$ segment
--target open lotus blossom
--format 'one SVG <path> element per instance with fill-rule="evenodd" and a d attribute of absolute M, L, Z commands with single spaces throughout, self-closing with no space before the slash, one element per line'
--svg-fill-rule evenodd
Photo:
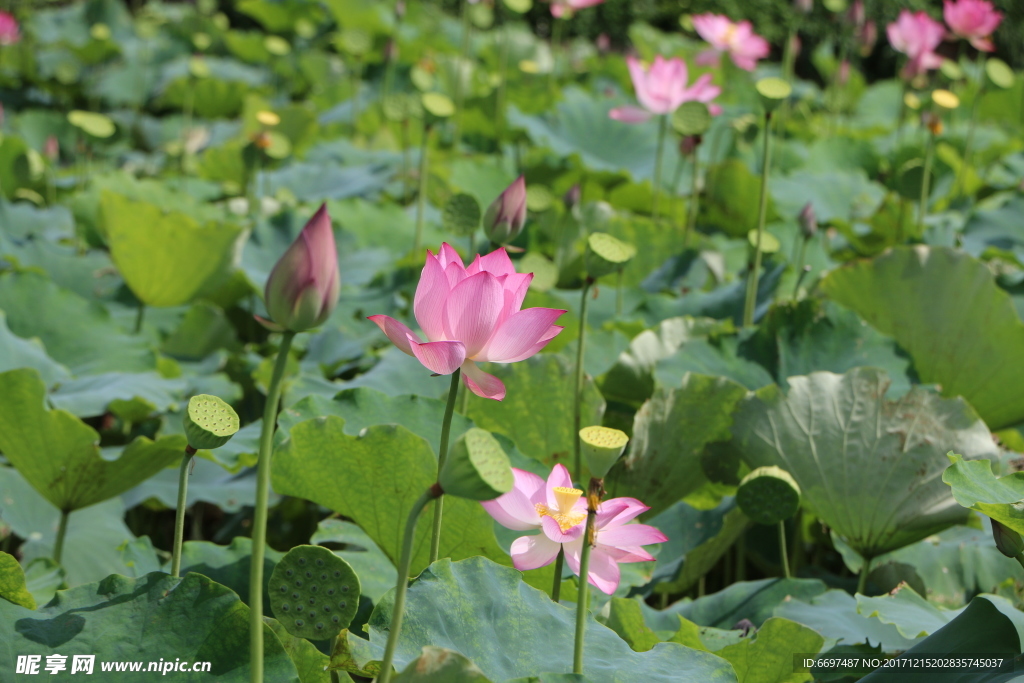
<path fill-rule="evenodd" d="M 707 13 L 693 17 L 693 25 L 698 34 L 711 45 L 711 49 L 699 54 L 696 61 L 702 65 L 717 64 L 721 53 L 728 53 L 736 66 L 747 71 L 753 71 L 758 60 L 769 56 L 770 44 L 763 38 L 754 33 L 751 22 L 743 21 L 736 23 L 725 16 Z"/>
<path fill-rule="evenodd" d="M 480 362 L 513 363 L 531 357 L 545 347 L 563 328 L 553 324 L 566 310 L 545 308 L 520 309 L 534 274 L 518 274 L 503 247 L 483 256 L 478 255 L 467 268 L 456 250 L 445 242 L 437 255 L 429 251 L 414 297 L 413 308 L 416 320 L 426 339 L 426 343 L 406 325 L 386 315 L 369 316 L 401 351 L 416 358 L 429 370 L 440 375 L 448 375 L 461 368 L 461 378 L 468 388 L 481 397 L 503 400 L 506 388 L 498 378 L 483 371 L 475 363 Z"/>
<path fill-rule="evenodd" d="M 933 19 L 924 11 L 913 13 L 904 9 L 899 15 L 896 22 L 887 25 L 887 35 L 890 43 L 894 49 L 909 56 L 903 72 L 904 77 L 909 79 L 941 66 L 942 58 L 934 52 L 945 36 L 945 29 L 941 23 Z"/>
<path fill-rule="evenodd" d="M 568 15 L 577 10 L 601 4 L 605 1 L 603 0 L 551 0 L 551 13 L 554 17 L 559 18 Z"/>
<path fill-rule="evenodd" d="M 945 21 L 955 36 L 968 40 L 975 48 L 981 51 L 990 52 L 995 49 L 990 37 L 1001 23 L 1003 16 L 1000 12 L 996 11 L 991 3 L 986 0 L 958 0 L 954 2 L 949 0 L 944 0 L 943 13 Z"/>
<path fill-rule="evenodd" d="M 0 11 L 0 46 L 5 45 L 11 45 L 20 41 L 20 30 L 17 20 L 11 14 Z"/>
<path fill-rule="evenodd" d="M 671 114 L 683 103 L 689 101 L 710 102 L 722 92 L 719 87 L 711 84 L 712 75 L 708 74 L 699 77 L 692 86 L 687 87 L 688 71 L 686 63 L 680 58 L 665 59 L 659 55 L 647 69 L 638 60 L 631 56 L 626 57 L 627 64 L 638 101 L 643 107 L 624 106 L 612 109 L 609 113 L 610 118 L 629 123 L 638 123 L 648 120 L 651 116 Z M 721 113 L 721 108 L 716 105 L 708 105 L 713 114 Z"/>

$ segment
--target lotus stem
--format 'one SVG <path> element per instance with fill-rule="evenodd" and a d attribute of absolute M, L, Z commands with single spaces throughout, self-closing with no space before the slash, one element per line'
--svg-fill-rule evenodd
<path fill-rule="evenodd" d="M 292 331 L 286 330 L 283 335 L 268 389 L 261 430 L 259 455 L 257 469 L 257 484 L 252 533 L 252 544 L 249 592 L 250 626 L 250 683 L 263 683 L 263 581 L 269 493 L 273 440 L 284 375 L 290 348 L 295 335 Z"/>
<path fill-rule="evenodd" d="M 923 235 L 925 219 L 927 211 L 930 188 L 930 176 L 933 163 L 935 146 L 935 133 L 929 129 L 929 134 L 926 148 L 921 189 L 917 226 L 917 236 Z"/>
<path fill-rule="evenodd" d="M 579 587 L 577 599 L 577 607 L 574 651 L 573 674 L 583 674 L 583 657 L 589 583 L 589 564 L 592 546 L 594 542 L 594 524 L 601 495 L 603 491 L 603 483 L 601 479 L 591 478 L 587 497 L 588 503 L 588 511 L 582 546 L 579 568 Z"/>
<path fill-rule="evenodd" d="M 615 309 L 617 318 L 621 318 L 623 314 L 624 304 L 624 292 L 623 287 L 624 269 L 620 269 L 617 274 Z"/>
<path fill-rule="evenodd" d="M 753 266 L 748 273 L 746 295 L 743 316 L 743 326 L 747 327 L 753 324 L 757 295 L 759 272 L 761 265 L 763 236 L 766 222 L 768 191 L 768 182 L 771 160 L 772 142 L 771 126 L 772 118 L 770 112 L 765 112 L 763 159 L 761 178 L 761 186 L 759 204 L 759 216 Z"/>
<path fill-rule="evenodd" d="M 866 591 L 868 575 L 870 570 L 871 560 L 870 558 L 865 558 L 858 579 L 857 593 L 864 595 L 866 595 L 865 591 Z"/>
<path fill-rule="evenodd" d="M 511 39 L 509 25 L 505 23 L 502 28 L 502 42 L 499 60 L 499 81 L 496 96 L 496 105 L 495 120 L 497 128 L 496 137 L 498 152 L 498 159 L 502 160 L 502 145 L 504 134 L 506 114 L 506 93 L 507 69 Z M 499 17 L 502 10 L 503 3 L 499 2 L 494 5 Z"/>
<path fill-rule="evenodd" d="M 134 327 L 134 333 L 138 335 L 141 331 L 144 319 L 145 308 L 145 304 L 140 300 L 138 303 L 135 322 Z"/>
<path fill-rule="evenodd" d="M 1020 554 L 1015 557 L 1015 558 L 1022 567 L 1023 569 L 1024 567 L 1024 554 Z"/>
<path fill-rule="evenodd" d="M 462 71 L 463 64 L 469 62 L 469 52 L 471 28 L 469 16 L 469 0 L 463 0 L 461 13 L 462 33 L 461 39 L 460 60 L 457 71 L 455 94 L 455 110 L 452 133 L 452 148 L 457 150 L 460 142 L 462 119 L 462 115 L 464 106 L 465 94 L 463 86 Z"/>
<path fill-rule="evenodd" d="M 442 493 L 440 487 L 434 484 L 414 502 L 407 519 L 404 531 L 392 612 L 389 634 L 379 676 L 376 683 L 389 683 L 392 675 L 392 664 L 403 618 L 404 606 L 410 571 L 416 523 L 425 506 L 435 498 L 439 498 Z"/>
<path fill-rule="evenodd" d="M 574 463 L 574 476 L 576 481 L 580 481 L 582 477 L 582 464 L 581 445 L 579 434 L 581 428 L 582 396 L 584 384 L 584 363 L 586 324 L 589 300 L 588 295 L 593 282 L 588 276 L 582 290 L 580 312 L 580 319 L 575 374 L 574 433 L 575 446 Z"/>
<path fill-rule="evenodd" d="M 560 547 L 555 561 L 553 582 L 551 594 L 551 600 L 557 603 L 561 600 L 560 599 L 561 578 L 563 569 L 564 559 L 564 550 Z"/>
<path fill-rule="evenodd" d="M 661 185 L 661 176 L 663 151 L 668 119 L 667 115 L 660 115 L 658 125 L 657 146 L 655 152 L 655 162 L 652 192 L 652 210 L 651 208 L 652 219 L 656 221 L 658 217 L 659 202 Z"/>
<path fill-rule="evenodd" d="M 695 146 L 691 156 L 692 164 L 692 177 L 691 192 L 687 209 L 687 219 L 684 231 L 683 240 L 683 249 L 685 250 L 689 245 L 690 236 L 695 228 L 698 213 L 699 199 L 699 167 L 698 148 Z"/>
<path fill-rule="evenodd" d="M 53 559 L 57 564 L 61 564 L 65 539 L 66 536 L 70 512 L 71 511 L 62 509 L 53 552 Z"/>
<path fill-rule="evenodd" d="M 987 82 L 985 76 L 986 56 L 982 51 L 979 65 L 981 74 L 979 88 L 973 100 L 961 165 L 956 177 L 952 197 L 957 197 L 965 190 L 966 174 L 970 167 L 970 162 L 973 151 L 973 146 L 979 103 L 985 91 Z"/>
<path fill-rule="evenodd" d="M 187 505 L 187 492 L 189 468 L 196 450 L 191 445 L 187 445 L 179 470 L 179 478 L 172 560 L 172 577 L 180 577 L 181 558 L 184 532 L 185 512 Z"/>
<path fill-rule="evenodd" d="M 457 396 L 459 392 L 459 384 L 461 369 L 457 368 L 451 376 L 451 382 L 444 414 L 438 456 L 438 479 L 440 476 L 441 470 L 447 458 L 451 423 Z M 443 498 L 439 495 L 435 503 L 430 550 L 430 564 L 438 559 L 443 509 Z"/>
<path fill-rule="evenodd" d="M 551 46 L 552 52 L 552 67 L 549 76 L 549 88 L 554 89 L 555 85 L 558 63 L 558 53 L 560 49 L 561 37 L 563 26 L 563 20 L 559 18 L 553 17 L 552 20 Z"/>
<path fill-rule="evenodd" d="M 786 538 L 785 521 L 778 522 L 779 543 L 780 555 L 784 578 L 791 578 L 791 574 L 788 557 L 788 547 Z"/>
<path fill-rule="evenodd" d="M 428 160 L 429 140 L 431 133 L 431 127 L 425 119 L 423 128 L 420 155 L 416 216 L 413 255 L 418 255 L 422 248 L 422 237 L 425 215 L 426 194 L 428 170 Z"/>

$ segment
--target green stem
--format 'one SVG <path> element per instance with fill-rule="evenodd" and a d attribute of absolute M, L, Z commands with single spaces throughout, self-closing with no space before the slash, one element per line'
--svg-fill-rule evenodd
<path fill-rule="evenodd" d="M 780 521 L 778 524 L 779 542 L 780 554 L 784 578 L 791 578 L 788 556 L 788 547 L 786 539 L 785 521 Z"/>
<path fill-rule="evenodd" d="M 870 570 L 871 560 L 870 558 L 865 558 L 858 580 L 857 593 L 864 595 L 866 590 L 868 575 Z"/>
<path fill-rule="evenodd" d="M 748 273 L 746 295 L 743 316 L 743 327 L 753 325 L 758 285 L 759 271 L 761 266 L 763 237 L 766 220 L 768 191 L 768 182 L 772 151 L 771 114 L 767 111 L 765 115 L 763 161 L 761 175 L 761 186 L 759 204 L 759 217 L 753 265 Z"/>
<path fill-rule="evenodd" d="M 183 177 L 187 179 L 187 152 L 190 130 L 191 132 L 195 94 L 195 89 L 194 85 L 190 80 L 190 86 L 186 92 L 183 103 L 183 127 L 181 137 L 181 142 L 180 171 Z"/>
<path fill-rule="evenodd" d="M 499 82 L 496 97 L 496 111 L 495 119 L 497 128 L 496 137 L 499 161 L 502 157 L 502 144 L 504 133 L 506 114 L 506 94 L 507 68 L 511 39 L 509 25 L 505 24 L 502 30 L 502 43 L 499 61 Z M 499 2 L 495 4 L 496 12 L 500 14 L 503 3 Z"/>
<path fill-rule="evenodd" d="M 408 202 L 410 193 L 409 188 L 409 159 L 408 136 L 409 120 L 406 116 L 401 123 L 402 167 L 402 204 L 404 205 Z"/>
<path fill-rule="evenodd" d="M 586 324 L 589 300 L 588 294 L 593 283 L 592 279 L 588 277 L 583 287 L 581 297 L 579 332 L 575 373 L 574 420 L 574 428 L 573 437 L 575 445 L 574 466 L 575 481 L 582 481 L 582 465 L 581 446 L 579 436 L 579 432 L 581 428 L 582 396 L 584 384 L 584 363 Z"/>
<path fill-rule="evenodd" d="M 144 318 L 145 308 L 145 304 L 140 300 L 138 304 L 136 318 L 134 328 L 134 333 L 139 334 L 142 328 Z"/>
<path fill-rule="evenodd" d="M 929 130 L 929 135 L 926 150 L 923 172 L 917 227 L 917 236 L 923 235 L 925 218 L 927 211 L 928 202 L 930 187 L 930 177 L 934 154 L 935 142 L 935 134 Z"/>
<path fill-rule="evenodd" d="M 554 89 L 556 82 L 556 76 L 558 64 L 558 55 L 560 47 L 563 21 L 564 20 L 552 17 L 552 24 L 551 45 L 552 55 L 552 66 L 549 75 L 549 88 Z"/>
<path fill-rule="evenodd" d="M 339 646 L 340 635 L 331 639 L 331 646 L 330 651 L 331 657 L 333 657 L 333 653 L 338 650 Z M 330 669 L 330 677 L 331 683 L 341 683 L 339 671 L 335 669 Z"/>
<path fill-rule="evenodd" d="M 402 551 L 399 565 L 388 638 L 377 683 L 389 683 L 392 675 L 392 663 L 403 618 L 404 606 L 411 565 L 415 528 L 419 516 L 429 501 L 442 495 L 439 486 L 434 485 L 416 500 L 410 511 L 403 534 Z"/>
<path fill-rule="evenodd" d="M 419 170 L 417 204 L 413 255 L 417 258 L 422 248 L 422 236 L 424 224 L 428 169 L 428 151 L 431 128 L 425 119 L 422 135 Z"/>
<path fill-rule="evenodd" d="M 290 349 L 295 333 L 289 330 L 283 333 L 267 394 L 261 430 L 259 455 L 257 469 L 257 484 L 252 533 L 252 543 L 249 594 L 250 628 L 250 683 L 263 683 L 263 580 L 270 480 L 272 449 L 284 373 Z"/>
<path fill-rule="evenodd" d="M 1024 554 L 1020 554 L 1015 557 L 1019 564 L 1021 564 L 1022 568 L 1024 568 Z"/>
<path fill-rule="evenodd" d="M 806 251 L 809 239 L 804 237 L 801 241 L 798 260 L 796 264 L 801 271 L 798 276 L 797 281 L 794 287 L 792 298 L 795 301 L 798 294 L 799 288 L 806 274 L 805 265 Z"/>
<path fill-rule="evenodd" d="M 791 27 L 784 48 L 782 63 L 783 77 L 786 81 L 791 82 L 794 76 L 795 52 L 793 49 L 794 39 L 796 35 L 796 30 Z"/>
<path fill-rule="evenodd" d="M 61 564 L 63 552 L 63 548 L 68 526 L 70 511 L 62 510 L 54 546 L 53 555 L 54 560 L 57 564 Z"/>
<path fill-rule="evenodd" d="M 356 59 L 355 66 L 350 73 L 350 79 L 352 90 L 352 133 L 353 139 L 358 134 L 358 120 L 360 113 L 359 101 L 361 80 L 361 63 Z"/>
<path fill-rule="evenodd" d="M 578 592 L 573 667 L 573 674 L 583 674 L 584 633 L 586 624 L 589 564 L 591 551 L 591 538 L 593 531 L 596 511 L 589 508 L 583 540 L 579 569 L 579 588 Z"/>
<path fill-rule="evenodd" d="M 956 197 L 966 190 L 963 185 L 966 181 L 966 173 L 970 166 L 970 161 L 973 151 L 973 144 L 979 104 L 984 93 L 986 84 L 985 69 L 986 58 L 982 52 L 982 57 L 980 62 L 981 72 L 979 88 L 972 103 L 971 112 L 961 165 L 959 169 L 951 196 Z"/>
<path fill-rule="evenodd" d="M 684 250 L 688 247 L 690 236 L 695 228 L 696 220 L 698 214 L 699 198 L 699 161 L 696 146 L 692 154 L 692 182 L 687 214 L 687 222 L 684 230 L 683 245 Z"/>
<path fill-rule="evenodd" d="M 651 208 L 652 219 L 656 221 L 658 216 L 659 200 L 661 181 L 661 176 L 664 141 L 667 129 L 667 124 L 668 118 L 666 114 L 659 117 L 657 144 L 655 155 L 655 163 L 652 192 L 652 210 Z"/>
<path fill-rule="evenodd" d="M 187 505 L 187 492 L 189 468 L 196 450 L 189 445 L 185 450 L 179 470 L 179 481 L 172 558 L 172 577 L 178 577 L 180 574 L 181 556 L 184 532 L 185 512 Z"/>
<path fill-rule="evenodd" d="M 459 390 L 459 382 L 461 374 L 461 368 L 457 368 L 452 374 L 443 421 L 438 456 L 438 479 L 447 457 L 451 423 L 457 395 Z M 443 498 L 439 496 L 435 504 L 430 549 L 430 564 L 438 559 L 443 509 Z"/>
<path fill-rule="evenodd" d="M 560 592 L 564 560 L 564 551 L 560 546 L 555 562 L 553 583 L 551 593 L 551 600 L 558 603 L 560 599 Z"/>
<path fill-rule="evenodd" d="M 469 0 L 463 0 L 461 13 L 462 29 L 460 59 L 455 86 L 455 113 L 453 119 L 452 148 L 457 150 L 461 134 L 462 118 L 465 96 L 462 75 L 462 65 L 469 61 L 469 51 L 471 27 L 469 17 Z"/>
<path fill-rule="evenodd" d="M 623 285 L 624 273 L 624 269 L 620 269 L 617 274 L 616 293 L 615 309 L 617 318 L 621 318 L 623 314 L 624 304 L 624 290 Z"/>

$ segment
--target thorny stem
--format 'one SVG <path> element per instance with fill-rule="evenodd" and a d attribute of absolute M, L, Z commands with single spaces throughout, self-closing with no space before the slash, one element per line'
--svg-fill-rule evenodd
<path fill-rule="evenodd" d="M 456 400 L 459 390 L 459 383 L 461 372 L 461 367 L 452 374 L 443 421 L 438 458 L 438 465 L 437 472 L 439 477 L 447 457 L 451 423 Z M 430 564 L 438 559 L 443 509 L 443 498 L 439 496 L 435 502 L 430 551 Z"/>

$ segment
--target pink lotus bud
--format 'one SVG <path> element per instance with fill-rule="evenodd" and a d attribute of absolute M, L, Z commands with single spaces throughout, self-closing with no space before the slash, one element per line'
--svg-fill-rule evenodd
<path fill-rule="evenodd" d="M 914 13 L 902 9 L 896 21 L 887 26 L 887 35 L 893 48 L 899 52 L 906 54 L 909 59 L 902 74 L 905 79 L 910 80 L 932 69 L 937 69 L 942 63 L 942 58 L 934 52 L 945 37 L 945 30 L 942 24 L 934 20 L 924 11 Z"/>
<path fill-rule="evenodd" d="M 794 0 L 793 4 L 795 9 L 800 12 L 806 14 L 810 14 L 813 10 L 813 0 Z"/>
<path fill-rule="evenodd" d="M 798 56 L 802 50 L 802 42 L 798 34 L 794 32 L 791 36 L 791 50 L 794 57 Z"/>
<path fill-rule="evenodd" d="M 878 31 L 876 23 L 872 20 L 868 20 L 864 24 L 857 32 L 856 39 L 861 56 L 867 56 L 871 54 L 878 39 Z"/>
<path fill-rule="evenodd" d="M 985 0 L 958 0 L 954 2 L 944 0 L 944 19 L 954 35 L 966 39 L 978 50 L 989 52 L 995 50 L 990 37 L 1002 21 L 1003 15 L 994 9 L 992 3 Z"/>
<path fill-rule="evenodd" d="M 702 136 L 698 135 L 693 135 L 689 136 L 683 136 L 680 142 L 680 154 L 685 157 L 689 157 L 695 153 L 702 140 Z"/>
<path fill-rule="evenodd" d="M 55 135 L 50 135 L 46 140 L 44 147 L 44 155 L 52 162 L 56 162 L 59 158 L 59 143 Z"/>
<path fill-rule="evenodd" d="M 335 242 L 330 218 L 323 204 L 306 225 L 300 234 L 275 265 L 268 278 L 265 289 L 265 303 L 272 322 L 277 328 L 300 332 L 319 326 L 329 317 L 337 302 L 340 290 L 340 280 Z"/>
<path fill-rule="evenodd" d="M 837 78 L 838 84 L 842 86 L 847 84 L 849 80 L 851 65 L 850 60 L 843 60 L 840 64 L 838 69 Z"/>
<path fill-rule="evenodd" d="M 483 225 L 485 233 L 494 244 L 503 245 L 513 241 L 520 233 L 524 226 L 526 218 L 526 189 L 525 178 L 521 175 L 500 194 L 488 208 L 483 218 Z"/>
<path fill-rule="evenodd" d="M 600 54 L 605 54 L 611 49 L 611 41 L 609 36 L 605 33 L 601 33 L 596 37 L 595 44 Z"/>
<path fill-rule="evenodd" d="M 812 203 L 808 202 L 801 211 L 798 216 L 798 222 L 802 233 L 805 239 L 811 239 L 817 233 L 818 227 L 816 216 Z"/>
<path fill-rule="evenodd" d="M 0 46 L 12 45 L 19 42 L 21 37 L 18 22 L 11 14 L 0 11 Z"/>
<path fill-rule="evenodd" d="M 405 17 L 406 11 L 406 5 L 404 0 L 398 0 L 395 6 L 395 14 L 396 18 L 401 19 Z"/>
<path fill-rule="evenodd" d="M 581 186 L 577 183 L 572 186 L 563 196 L 563 202 L 567 210 L 571 211 L 575 207 L 578 205 L 581 199 Z"/>
<path fill-rule="evenodd" d="M 862 0 L 856 0 L 850 7 L 847 14 L 847 21 L 856 28 L 859 28 L 863 26 L 866 20 L 866 12 Z"/>
<path fill-rule="evenodd" d="M 998 550 L 1007 557 L 1012 559 L 1017 557 L 1024 553 L 1024 540 L 1018 532 L 1009 528 L 994 519 L 991 520 L 993 536 Z"/>

